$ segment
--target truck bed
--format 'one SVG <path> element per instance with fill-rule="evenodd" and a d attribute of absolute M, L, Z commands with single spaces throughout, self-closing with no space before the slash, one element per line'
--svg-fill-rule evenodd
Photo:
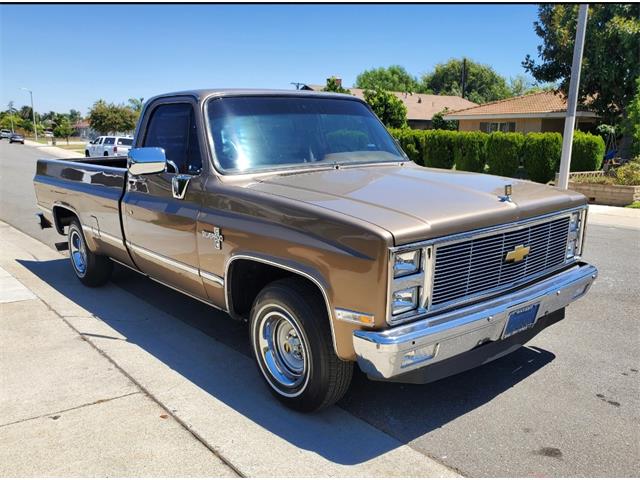
<path fill-rule="evenodd" d="M 109 157 L 105 158 L 79 158 L 64 160 L 44 159 L 38 160 L 34 182 L 34 186 L 38 205 L 47 219 L 62 233 L 62 229 L 57 219 L 72 212 L 79 218 L 88 244 L 93 249 L 130 265 L 131 261 L 125 246 L 120 214 L 120 202 L 123 196 L 127 179 L 126 157 Z"/>

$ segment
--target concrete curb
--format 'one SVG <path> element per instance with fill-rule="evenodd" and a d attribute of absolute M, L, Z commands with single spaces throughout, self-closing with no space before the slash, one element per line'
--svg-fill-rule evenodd
<path fill-rule="evenodd" d="M 47 246 L 0 222 L 1 240 L 0 265 L 26 286 L 85 340 L 167 411 L 196 438 L 241 476 L 350 477 L 453 477 L 458 473 L 393 438 L 337 407 L 315 415 L 302 415 L 285 409 L 266 391 L 251 359 L 227 347 L 151 305 L 142 303 L 127 291 L 112 285 L 99 289 L 86 289 L 74 278 L 66 260 Z"/>

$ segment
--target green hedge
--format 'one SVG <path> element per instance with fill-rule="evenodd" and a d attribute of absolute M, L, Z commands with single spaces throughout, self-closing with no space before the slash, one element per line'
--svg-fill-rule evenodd
<path fill-rule="evenodd" d="M 512 177 L 515 176 L 520 164 L 521 149 L 524 142 L 524 135 L 517 133 L 511 133 L 495 132 L 489 135 L 486 150 L 487 162 L 490 174 Z"/>
<path fill-rule="evenodd" d="M 525 137 L 522 149 L 522 155 L 525 170 L 529 179 L 538 182 L 545 183 L 553 179 L 558 169 L 560 161 L 562 146 L 562 136 L 558 133 L 529 133 Z"/>
<path fill-rule="evenodd" d="M 406 129 L 389 129 L 390 133 L 394 136 L 410 159 L 422 166 L 441 168 L 454 168 L 466 171 L 483 172 L 488 164 L 488 173 L 504 176 L 515 176 L 522 160 L 528 178 L 534 181 L 545 183 L 553 179 L 559 167 L 562 144 L 562 136 L 558 133 L 532 133 L 528 134 L 495 132 L 490 134 L 479 132 L 465 132 L 438 130 L 415 130 Z M 600 169 L 605 149 L 604 141 L 598 136 L 576 131 L 573 144 L 571 166 L 571 171 L 591 171 Z"/>
<path fill-rule="evenodd" d="M 457 137 L 460 135 L 457 131 L 437 130 L 425 130 L 425 140 L 424 155 L 425 165 L 429 167 L 451 169 L 454 165 L 454 151 Z"/>
<path fill-rule="evenodd" d="M 582 171 L 595 171 L 601 169 L 603 158 L 605 151 L 605 145 L 604 141 L 600 136 L 582 132 L 576 131 L 574 135 L 572 150 L 570 170 L 575 172 Z"/>
<path fill-rule="evenodd" d="M 483 172 L 486 164 L 486 146 L 489 135 L 481 132 L 458 132 L 455 139 L 454 152 L 454 163 L 457 170 L 476 172 Z"/>

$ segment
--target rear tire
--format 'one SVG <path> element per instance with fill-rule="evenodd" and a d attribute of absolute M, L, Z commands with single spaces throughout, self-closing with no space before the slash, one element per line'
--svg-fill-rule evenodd
<path fill-rule="evenodd" d="M 109 281 L 113 268 L 113 262 L 107 257 L 91 252 L 87 246 L 85 238 L 78 219 L 73 219 L 68 228 L 68 241 L 69 245 L 70 259 L 74 272 L 79 280 L 85 285 L 91 287 L 97 287 L 103 285 Z"/>
<path fill-rule="evenodd" d="M 319 292 L 309 284 L 294 278 L 286 278 L 274 282 L 265 287 L 256 298 L 251 313 L 250 323 L 251 341 L 255 358 L 262 375 L 274 396 L 288 407 L 303 412 L 317 411 L 335 403 L 345 394 L 350 384 L 353 371 L 353 363 L 340 360 L 335 353 L 325 304 Z"/>
<path fill-rule="evenodd" d="M 103 154 L 103 156 L 107 157 L 108 156 L 108 152 L 106 150 Z"/>

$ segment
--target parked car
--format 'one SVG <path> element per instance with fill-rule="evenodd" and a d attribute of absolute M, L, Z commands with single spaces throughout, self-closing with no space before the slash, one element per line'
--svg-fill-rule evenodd
<path fill-rule="evenodd" d="M 588 203 L 583 195 L 527 181 L 467 172 L 420 167 L 407 157 L 364 101 L 348 95 L 295 91 L 203 90 L 158 96 L 145 104 L 129 158 L 58 160 L 39 160 L 34 180 L 41 226 L 66 236 L 73 273 L 88 287 L 107 283 L 115 261 L 248 323 L 252 352 L 266 384 L 280 401 L 299 411 L 317 410 L 336 402 L 347 391 L 355 364 L 372 379 L 424 384 L 472 368 L 512 352 L 547 327 L 563 319 L 566 307 L 587 293 L 597 275 L 597 268 L 581 260 Z"/>
<path fill-rule="evenodd" d="M 9 138 L 9 143 L 20 143 L 24 145 L 25 140 L 23 135 L 15 133 L 13 133 Z"/>
<path fill-rule="evenodd" d="M 0 132 L 0 138 L 10 138 L 10 137 L 12 134 L 11 130 L 7 129 L 1 129 Z"/>
<path fill-rule="evenodd" d="M 133 137 L 115 136 L 101 136 L 86 144 L 85 149 L 85 157 L 110 156 L 126 156 L 132 145 L 133 141 Z"/>
<path fill-rule="evenodd" d="M 44 137 L 47 138 L 53 138 L 54 136 L 54 132 L 52 130 L 48 129 L 46 130 L 44 130 Z"/>

